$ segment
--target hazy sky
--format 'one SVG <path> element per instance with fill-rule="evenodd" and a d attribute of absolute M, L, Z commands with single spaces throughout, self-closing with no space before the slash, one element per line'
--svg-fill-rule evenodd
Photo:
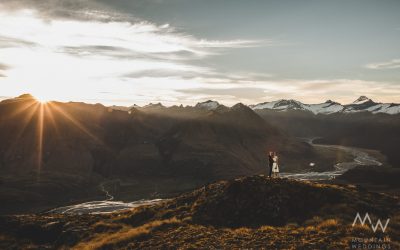
<path fill-rule="evenodd" d="M 0 96 L 7 97 L 29 92 L 42 99 L 70 100 L 119 105 L 146 104 L 150 102 L 163 102 L 166 106 L 179 103 L 190 104 L 214 98 L 227 106 L 239 102 L 251 104 L 279 99 L 295 99 L 308 103 L 318 103 L 330 99 L 345 103 L 351 102 L 362 94 L 381 102 L 400 102 L 400 0 L 338 0 L 334 1 L 314 0 L 273 1 L 197 0 L 0 0 Z"/>

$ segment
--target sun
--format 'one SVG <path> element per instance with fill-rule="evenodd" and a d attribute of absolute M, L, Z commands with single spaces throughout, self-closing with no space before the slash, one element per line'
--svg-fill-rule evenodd
<path fill-rule="evenodd" d="M 48 102 L 52 100 L 48 97 L 43 95 L 35 95 L 35 99 L 39 102 L 43 104 L 47 103 Z"/>

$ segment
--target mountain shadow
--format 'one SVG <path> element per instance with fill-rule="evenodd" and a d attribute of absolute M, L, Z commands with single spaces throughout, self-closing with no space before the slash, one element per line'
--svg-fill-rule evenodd
<path fill-rule="evenodd" d="M 311 146 L 292 137 L 266 122 L 252 110 L 243 104 L 238 104 L 230 108 L 223 106 L 218 107 L 214 110 L 190 107 L 166 107 L 159 105 L 143 108 L 132 107 L 126 111 L 116 110 L 97 104 L 49 102 L 42 104 L 29 95 L 22 96 L 0 102 L 0 168 L 1 176 L 0 197 L 10 202 L 3 209 L 8 211 L 26 206 L 31 207 L 33 201 L 50 206 L 53 201 L 64 202 L 79 198 L 98 196 L 102 194 L 99 186 L 102 181 L 109 179 L 125 180 L 129 183 L 141 183 L 141 189 L 131 187 L 138 199 L 147 197 L 160 189 L 165 189 L 164 180 L 175 180 L 166 187 L 177 186 L 174 192 L 187 190 L 217 180 L 234 178 L 239 176 L 266 173 L 267 167 L 266 150 L 278 151 L 286 170 L 306 166 L 318 156 Z M 79 188 L 86 191 L 80 193 Z M 154 183 L 161 186 L 156 188 Z"/>

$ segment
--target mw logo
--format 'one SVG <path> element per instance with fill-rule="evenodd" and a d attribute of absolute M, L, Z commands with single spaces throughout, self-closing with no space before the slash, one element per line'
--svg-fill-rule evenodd
<path fill-rule="evenodd" d="M 356 224 L 358 220 L 362 226 L 366 223 L 367 219 L 374 233 L 375 232 L 376 232 L 378 228 L 378 225 L 381 229 L 384 233 L 390 221 L 390 218 L 386 220 L 384 227 L 380 219 L 378 219 L 375 225 L 373 224 L 371 219 L 368 213 L 366 213 L 363 219 L 361 217 L 359 213 L 357 213 L 355 217 L 354 221 L 352 225 L 354 227 Z"/>

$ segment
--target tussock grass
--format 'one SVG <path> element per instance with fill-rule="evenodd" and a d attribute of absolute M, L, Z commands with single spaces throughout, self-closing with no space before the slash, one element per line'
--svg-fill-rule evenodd
<path fill-rule="evenodd" d="M 339 225 L 338 220 L 334 219 L 329 219 L 327 220 L 326 220 L 318 224 L 317 227 L 319 229 L 332 229 L 330 230 L 337 228 Z"/>
<path fill-rule="evenodd" d="M 262 231 L 270 231 L 275 229 L 275 227 L 266 225 L 267 226 L 261 226 L 260 229 Z"/>
<path fill-rule="evenodd" d="M 353 227 L 352 226 L 350 231 L 355 234 L 359 236 L 367 235 L 371 234 L 371 230 L 367 224 L 363 225 L 357 224 Z"/>
<path fill-rule="evenodd" d="M 253 231 L 250 229 L 245 227 L 241 227 L 241 228 L 234 229 L 233 232 L 237 234 L 249 234 Z"/>
<path fill-rule="evenodd" d="M 317 232 L 317 228 L 314 226 L 308 226 L 303 230 L 308 233 L 313 233 Z"/>
<path fill-rule="evenodd" d="M 229 181 L 219 182 L 156 205 L 139 207 L 131 210 L 104 215 L 83 215 L 79 216 L 57 215 L 27 215 L 0 218 L 0 233 L 9 237 L 0 238 L 0 249 L 14 249 L 17 245 L 19 249 L 56 249 L 225 249 L 347 249 L 352 237 L 370 237 L 375 235 L 369 226 L 352 225 L 356 211 L 371 211 L 371 215 L 382 218 L 382 214 L 391 219 L 385 234 L 393 239 L 393 249 L 400 249 L 398 240 L 400 233 L 400 214 L 397 208 L 399 199 L 358 189 L 343 187 L 343 190 L 327 184 L 319 185 L 303 182 L 281 179 L 264 179 L 256 176 Z M 274 218 L 281 218 L 280 223 L 274 223 Z M 42 236 L 39 242 L 37 236 Z"/>
<path fill-rule="evenodd" d="M 103 234 L 98 234 L 88 242 L 82 242 L 77 245 L 72 249 L 81 250 L 106 249 L 111 249 L 125 243 L 135 239 L 141 237 L 149 235 L 153 231 L 162 228 L 169 225 L 174 225 L 179 224 L 182 222 L 175 218 L 170 218 L 172 219 L 151 222 L 138 227 L 131 228 L 126 226 L 120 230 L 114 233 L 110 234 L 102 233 Z"/>

